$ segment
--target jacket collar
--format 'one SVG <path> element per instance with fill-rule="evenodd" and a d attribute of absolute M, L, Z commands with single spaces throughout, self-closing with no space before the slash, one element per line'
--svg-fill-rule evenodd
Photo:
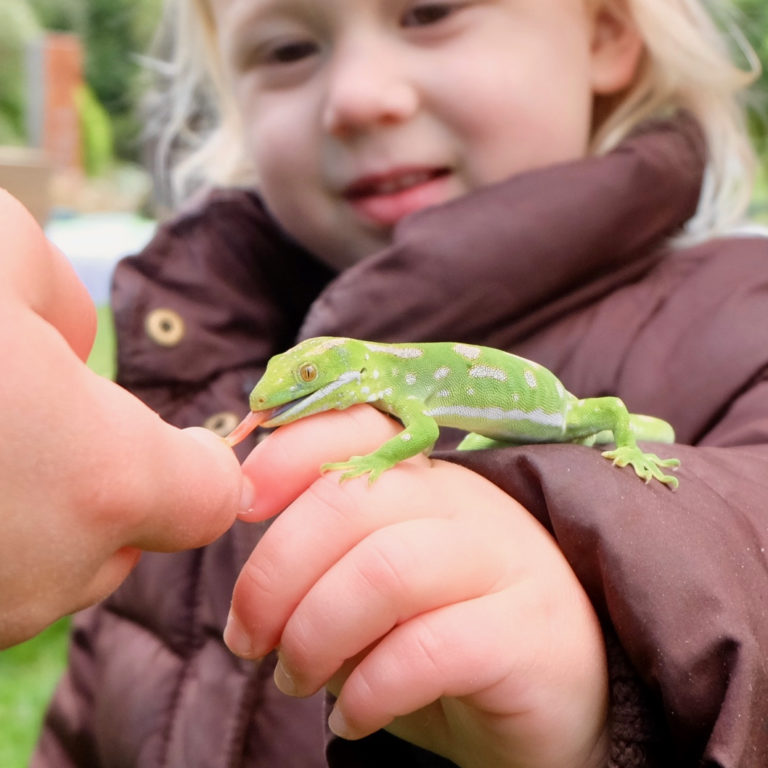
<path fill-rule="evenodd" d="M 519 175 L 441 206 L 420 212 L 401 222 L 391 248 L 352 267 L 333 281 L 313 304 L 300 336 L 345 335 L 391 340 L 461 340 L 507 348 L 531 328 L 566 310 L 568 304 L 590 300 L 643 273 L 662 256 L 660 245 L 681 229 L 696 210 L 704 166 L 702 137 L 697 125 L 685 115 L 675 120 L 646 126 L 609 154 Z"/>

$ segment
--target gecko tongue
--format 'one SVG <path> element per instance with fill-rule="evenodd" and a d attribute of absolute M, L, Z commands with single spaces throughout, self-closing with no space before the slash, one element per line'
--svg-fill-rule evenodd
<path fill-rule="evenodd" d="M 229 446 L 233 447 L 241 442 L 255 429 L 269 418 L 271 411 L 267 410 L 264 411 L 250 411 L 243 419 L 224 439 Z"/>

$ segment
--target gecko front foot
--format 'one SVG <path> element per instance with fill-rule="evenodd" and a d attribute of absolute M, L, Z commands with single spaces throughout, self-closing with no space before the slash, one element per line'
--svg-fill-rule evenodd
<path fill-rule="evenodd" d="M 621 467 L 631 465 L 638 476 L 647 483 L 654 478 L 667 485 L 674 490 L 678 487 L 678 479 L 671 475 L 664 474 L 661 467 L 677 468 L 680 464 L 680 460 L 674 458 L 662 459 L 654 454 L 642 452 L 639 447 L 622 446 L 612 450 L 603 452 L 602 456 L 612 461 L 614 465 Z"/>
<path fill-rule="evenodd" d="M 385 471 L 389 469 L 398 462 L 392 463 L 374 453 L 362 456 L 353 456 L 346 461 L 322 464 L 321 468 L 321 472 L 342 471 L 343 473 L 340 478 L 340 483 L 365 474 L 369 474 L 368 481 L 369 485 L 374 483 L 379 476 Z"/>

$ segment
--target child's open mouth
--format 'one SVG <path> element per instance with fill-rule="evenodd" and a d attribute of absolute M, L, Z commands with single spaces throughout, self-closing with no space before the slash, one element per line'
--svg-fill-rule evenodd
<path fill-rule="evenodd" d="M 392 226 L 403 217 L 429 206 L 438 204 L 446 200 L 446 183 L 450 176 L 450 171 L 445 168 L 406 168 L 379 175 L 374 175 L 361 178 L 345 189 L 344 196 L 362 216 L 380 226 Z"/>

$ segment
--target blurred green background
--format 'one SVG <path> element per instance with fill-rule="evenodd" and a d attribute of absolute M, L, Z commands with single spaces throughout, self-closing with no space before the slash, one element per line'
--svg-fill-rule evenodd
<path fill-rule="evenodd" d="M 81 96 L 80 112 L 84 125 L 84 155 L 87 174 L 97 176 L 109 173 L 116 164 L 141 165 L 141 119 L 136 111 L 147 81 L 140 57 L 150 45 L 163 0 L 0 0 L 0 145 L 23 145 L 25 141 L 25 109 L 24 48 L 43 30 L 75 32 L 84 43 L 87 90 Z M 65 665 L 68 620 L 62 620 L 33 640 L 0 653 L 0 767 L 24 768 L 27 764 L 48 699 Z M 752 99 L 751 128 L 762 157 L 762 173 L 755 196 L 754 213 L 764 221 L 768 221 L 768 175 L 765 170 L 768 153 L 768 73 L 764 72 Z M 768 2 L 764 0 L 737 0 L 738 21 L 762 61 L 768 63 Z M 100 375 L 113 376 L 114 343 L 109 310 L 101 307 L 98 338 L 89 363 Z"/>
<path fill-rule="evenodd" d="M 140 119 L 136 109 L 144 87 L 143 68 L 139 57 L 148 50 L 161 12 L 162 0 L 3 0 L 0 13 L 0 144 L 23 144 L 25 140 L 25 118 L 26 100 L 24 70 L 24 48 L 45 30 L 75 33 L 83 42 L 85 53 L 85 77 L 93 99 L 88 109 L 101 111 L 107 120 L 107 127 L 95 128 L 99 135 L 96 141 L 104 141 L 103 131 L 111 133 L 112 150 L 117 158 L 136 161 L 140 152 Z M 94 121 L 103 119 L 101 113 Z"/>

